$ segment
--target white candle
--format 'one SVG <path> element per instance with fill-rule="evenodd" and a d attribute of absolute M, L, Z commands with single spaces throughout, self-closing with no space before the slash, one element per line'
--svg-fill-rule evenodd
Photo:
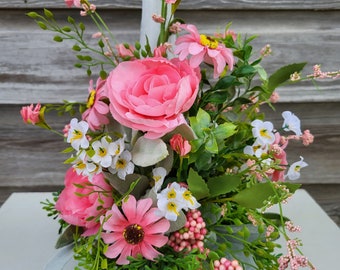
<path fill-rule="evenodd" d="M 146 37 L 147 35 L 152 51 L 156 46 L 157 48 L 157 42 L 160 31 L 160 24 L 155 22 L 152 18 L 152 15 L 155 14 L 160 15 L 161 13 L 162 4 L 162 0 L 143 0 L 142 3 L 142 17 L 141 21 L 140 40 L 141 45 L 144 46 L 146 43 Z"/>

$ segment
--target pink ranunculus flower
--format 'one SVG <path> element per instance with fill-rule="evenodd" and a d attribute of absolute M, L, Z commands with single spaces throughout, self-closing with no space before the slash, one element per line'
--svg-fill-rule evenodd
<path fill-rule="evenodd" d="M 22 118 L 25 123 L 32 124 L 34 125 L 40 122 L 40 114 L 41 106 L 39 102 L 34 108 L 34 106 L 32 103 L 30 106 L 26 106 L 22 107 L 21 111 L 20 111 Z"/>
<path fill-rule="evenodd" d="M 118 258 L 116 262 L 117 264 L 122 265 L 129 264 L 128 256 L 136 257 L 139 254 L 149 260 L 153 260 L 161 254 L 154 247 L 160 248 L 168 242 L 168 237 L 164 235 L 170 227 L 170 222 L 167 220 L 156 214 L 157 208 L 152 206 L 152 198 L 141 199 L 137 201 L 133 195 L 128 195 L 130 196 L 122 202 L 122 213 L 115 203 L 111 210 L 107 211 L 106 216 L 102 218 L 104 232 L 102 233 L 102 237 L 105 243 L 109 244 L 105 254 L 108 258 Z"/>
<path fill-rule="evenodd" d="M 106 89 L 110 102 L 110 111 L 114 119 L 124 126 L 137 130 L 146 131 L 145 137 L 149 139 L 155 139 L 160 137 L 173 130 L 178 126 L 186 122 L 182 113 L 190 109 L 195 100 L 199 89 L 200 75 L 199 69 L 192 68 L 187 61 L 180 61 L 177 58 L 169 60 L 161 57 L 155 57 L 138 60 L 125 62 L 120 63 L 108 76 L 106 84 Z"/>
<path fill-rule="evenodd" d="M 74 6 L 77 7 L 81 7 L 81 0 L 64 0 L 67 6 L 70 7 Z"/>
<path fill-rule="evenodd" d="M 214 66 L 214 78 L 217 78 L 224 70 L 227 64 L 230 70 L 233 70 L 234 60 L 233 53 L 231 49 L 225 47 L 224 44 L 219 43 L 214 37 L 210 37 L 202 34 L 200 35 L 195 25 L 187 24 L 182 24 L 181 27 L 190 33 L 177 38 L 174 53 L 178 55 L 180 60 L 184 60 L 186 58 L 190 56 L 190 65 L 195 68 L 199 66 L 203 62 L 210 64 Z"/>
<path fill-rule="evenodd" d="M 176 134 L 169 140 L 171 148 L 181 156 L 185 156 L 187 154 L 191 151 L 191 146 L 188 140 L 184 139 L 180 134 Z"/>
<path fill-rule="evenodd" d="M 55 207 L 60 213 L 61 218 L 68 223 L 76 226 L 85 227 L 84 236 L 95 235 L 100 227 L 100 223 L 98 218 L 106 213 L 106 209 L 110 209 L 113 204 L 113 199 L 110 195 L 112 188 L 105 180 L 103 174 L 98 174 L 93 177 L 92 182 L 89 182 L 88 178 L 82 175 L 77 174 L 74 168 L 70 168 L 65 175 L 65 187 L 59 197 Z"/>
<path fill-rule="evenodd" d="M 93 81 L 91 80 L 89 84 L 89 95 L 87 103 L 87 109 L 82 115 L 82 119 L 88 123 L 91 130 L 95 131 L 100 129 L 104 125 L 109 123 L 109 118 L 106 116 L 109 112 L 109 106 L 102 100 L 106 98 L 105 93 L 105 80 L 98 78 L 96 84 L 96 88 L 93 87 Z"/>

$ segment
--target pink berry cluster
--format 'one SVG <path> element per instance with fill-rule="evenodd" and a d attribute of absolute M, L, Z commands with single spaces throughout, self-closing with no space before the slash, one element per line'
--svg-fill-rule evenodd
<path fill-rule="evenodd" d="M 178 231 L 172 233 L 169 238 L 168 245 L 172 247 L 177 252 L 184 250 L 190 251 L 196 248 L 202 253 L 205 251 L 203 242 L 204 238 L 207 233 L 206 224 L 201 216 L 201 212 L 196 209 L 187 211 L 186 216 L 187 220 L 185 226 Z"/>
<path fill-rule="evenodd" d="M 233 260 L 231 261 L 225 258 L 221 258 L 220 260 L 215 260 L 214 263 L 214 270 L 241 270 L 243 269 L 239 264 L 237 260 Z"/>

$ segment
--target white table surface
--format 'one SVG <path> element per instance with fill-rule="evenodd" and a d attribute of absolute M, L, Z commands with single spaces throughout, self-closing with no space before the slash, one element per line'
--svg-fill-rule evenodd
<path fill-rule="evenodd" d="M 59 227 L 58 222 L 47 216 L 40 203 L 47 198 L 51 198 L 51 193 L 13 193 L 0 209 L 0 270 L 43 270 L 48 262 L 58 252 L 54 249 L 54 245 L 58 237 L 57 232 Z M 319 270 L 334 270 L 339 269 L 340 243 L 340 229 L 327 215 L 305 190 L 298 190 L 295 195 L 284 208 L 284 214 L 292 219 L 295 224 L 302 227 L 302 232 L 293 234 L 303 240 L 304 245 L 301 249 Z"/>

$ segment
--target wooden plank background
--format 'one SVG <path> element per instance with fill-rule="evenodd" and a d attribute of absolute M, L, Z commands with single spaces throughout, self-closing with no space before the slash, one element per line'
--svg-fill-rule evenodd
<path fill-rule="evenodd" d="M 84 70 L 77 70 L 73 68 L 76 58 L 70 49 L 75 43 L 67 42 L 60 44 L 52 41 L 54 35 L 37 27 L 33 20 L 25 16 L 26 12 L 47 7 L 53 10 L 58 21 L 64 21 L 71 11 L 73 17 L 86 21 L 89 18 L 80 18 L 78 9 L 66 9 L 63 1 L 0 0 L 0 178 L 0 204 L 12 191 L 53 191 L 62 186 L 65 167 L 62 163 L 66 156 L 59 153 L 66 146 L 58 137 L 35 127 L 24 125 L 20 118 L 19 111 L 22 105 L 40 102 L 60 103 L 63 99 L 83 101 L 87 98 L 88 79 Z M 274 53 L 264 61 L 264 66 L 271 72 L 285 64 L 304 61 L 308 62 L 304 75 L 311 73 L 313 64 L 321 64 L 324 71 L 340 70 L 340 1 L 296 0 L 279 0 L 275 1 L 257 0 L 252 1 L 204 0 L 189 1 L 183 0 L 182 7 L 176 14 L 187 22 L 196 24 L 201 32 L 210 33 L 223 28 L 228 22 L 233 21 L 232 28 L 237 33 L 260 36 L 254 43 L 254 52 L 258 53 L 264 45 L 271 44 Z M 279 125 L 282 110 L 290 110 L 300 117 L 305 129 L 309 128 L 315 136 L 315 143 L 307 148 L 297 144 L 290 144 L 288 159 L 297 160 L 302 154 L 309 164 L 299 181 L 313 196 L 333 219 L 340 224 L 340 179 L 339 175 L 340 161 L 340 80 L 319 81 L 317 89 L 311 82 L 279 88 L 281 100 L 276 106 L 276 113 L 266 108 L 268 119 Z M 101 0 L 92 2 L 96 4 L 103 17 L 113 31 L 117 42 L 133 42 L 139 39 L 139 32 L 141 0 L 126 1 Z M 57 128 L 61 129 L 70 118 L 60 118 L 53 115 L 48 119 Z M 88 37 L 97 30 L 93 27 L 88 27 Z"/>

